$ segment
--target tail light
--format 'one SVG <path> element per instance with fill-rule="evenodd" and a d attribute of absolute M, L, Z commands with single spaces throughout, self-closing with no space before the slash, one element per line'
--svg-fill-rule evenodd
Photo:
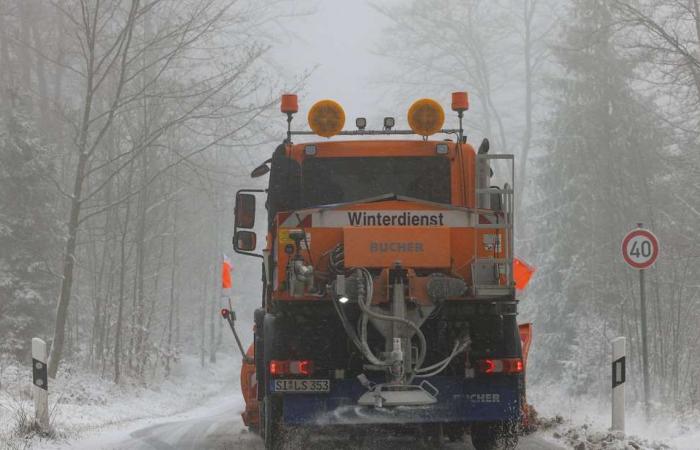
<path fill-rule="evenodd" d="M 485 359 L 477 361 L 476 366 L 478 372 L 486 374 L 518 374 L 524 372 L 524 365 L 521 358 L 507 358 L 503 359 Z"/>
<path fill-rule="evenodd" d="M 269 370 L 271 375 L 286 375 L 289 371 L 289 361 L 271 360 L 269 364 Z"/>
<path fill-rule="evenodd" d="M 296 375 L 309 376 L 314 373 L 314 362 L 311 360 L 271 360 L 269 364 L 269 370 L 270 374 L 275 376 L 286 375 Z"/>
<path fill-rule="evenodd" d="M 290 365 L 290 371 L 294 374 L 296 374 L 308 376 L 313 374 L 314 370 L 314 366 L 313 361 L 309 360 L 303 360 L 299 361 L 292 361 Z"/>

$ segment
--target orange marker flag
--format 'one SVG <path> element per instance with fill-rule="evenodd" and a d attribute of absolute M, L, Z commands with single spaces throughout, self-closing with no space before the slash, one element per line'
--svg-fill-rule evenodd
<path fill-rule="evenodd" d="M 232 281 L 231 277 L 232 265 L 230 260 L 226 254 L 223 255 L 222 270 L 222 289 L 228 289 L 232 288 Z"/>
<path fill-rule="evenodd" d="M 536 269 L 523 261 L 517 258 L 515 258 L 513 262 L 513 276 L 515 284 L 517 290 L 524 290 L 527 286 L 530 280 Z"/>

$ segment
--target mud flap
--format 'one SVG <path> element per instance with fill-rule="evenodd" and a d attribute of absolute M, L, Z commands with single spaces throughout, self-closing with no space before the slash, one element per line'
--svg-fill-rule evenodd
<path fill-rule="evenodd" d="M 532 431 L 536 417 L 536 413 L 533 407 L 527 403 L 525 380 L 526 378 L 527 362 L 528 355 L 532 339 L 532 330 L 533 328 L 531 323 L 519 324 L 519 331 L 522 348 L 522 356 L 524 369 L 521 380 L 522 384 L 521 388 L 522 396 L 521 402 L 522 414 L 521 427 L 524 432 Z"/>

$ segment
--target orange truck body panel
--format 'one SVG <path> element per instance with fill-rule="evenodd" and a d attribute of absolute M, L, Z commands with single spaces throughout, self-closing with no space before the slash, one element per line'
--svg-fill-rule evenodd
<path fill-rule="evenodd" d="M 450 252 L 450 240 L 449 229 L 445 228 L 413 227 L 409 228 L 393 227 L 370 227 L 356 228 L 344 227 L 343 231 L 345 246 L 345 263 L 350 267 L 390 267 L 399 261 L 403 267 L 414 268 L 449 268 L 451 263 Z"/>
<path fill-rule="evenodd" d="M 533 328 L 531 323 L 519 324 L 519 332 L 522 344 L 522 348 L 523 360 L 524 366 L 527 367 L 527 360 L 530 347 L 532 339 L 532 330 Z"/>
<path fill-rule="evenodd" d="M 476 208 L 476 152 L 471 145 L 445 141 L 411 140 L 356 140 L 352 141 L 330 141 L 285 145 L 284 150 L 286 156 L 300 164 L 307 158 L 366 158 L 369 165 L 373 157 L 435 157 L 437 144 L 448 146 L 444 157 L 450 160 L 450 205 L 412 199 L 391 197 L 369 201 L 309 208 L 277 213 L 271 221 L 267 236 L 266 254 L 274 255 L 269 282 L 268 299 L 285 302 L 330 301 L 305 289 L 301 295 L 291 296 L 286 285 L 287 270 L 293 258 L 300 258 L 315 268 L 328 267 L 331 251 L 342 243 L 345 267 L 363 267 L 375 269 L 373 305 L 390 301 L 387 270 L 398 262 L 407 272 L 409 297 L 416 302 L 428 301 L 426 269 L 437 269 L 471 284 L 473 280 L 472 265 L 478 259 L 503 260 L 509 252 L 506 231 L 500 225 L 504 223 L 503 212 Z M 246 404 L 243 420 L 250 427 L 260 426 L 254 364 L 244 363 L 241 372 L 241 386 Z M 519 325 L 523 362 L 525 366 L 532 335 L 532 324 Z M 306 237 L 297 249 L 290 235 L 291 230 L 303 230 Z M 313 156 L 307 155 L 305 149 L 310 145 L 315 146 Z M 271 302 L 265 301 L 268 314 L 272 312 Z M 470 300 L 466 294 L 462 297 L 447 300 Z M 505 286 L 506 280 L 498 275 L 501 285 Z M 252 345 L 247 354 L 253 357 Z"/>
<path fill-rule="evenodd" d="M 286 149 L 287 155 L 301 164 L 305 157 L 304 150 L 307 145 L 313 145 L 317 148 L 314 158 L 337 157 L 369 158 L 375 157 L 414 156 L 434 156 L 436 143 L 446 144 L 448 149 L 447 157 L 458 164 L 452 164 L 451 172 L 452 186 L 452 205 L 474 208 L 476 201 L 476 194 L 471 183 L 475 178 L 475 151 L 471 145 L 467 143 L 459 145 L 453 142 L 412 140 L 401 141 L 387 140 L 364 140 L 362 141 L 331 141 L 288 145 Z"/>
<path fill-rule="evenodd" d="M 292 255 L 280 250 L 294 241 L 289 237 L 289 230 L 304 228 L 307 234 L 308 249 L 304 248 L 301 254 L 308 263 L 323 264 L 329 253 L 337 244 L 344 243 L 347 267 L 391 267 L 399 260 L 404 267 L 418 269 L 426 267 L 443 268 L 466 280 L 472 279 L 471 264 L 475 258 L 505 258 L 505 245 L 492 245 L 493 240 L 505 244 L 504 230 L 495 228 L 473 228 L 468 221 L 497 222 L 499 217 L 494 213 L 470 211 L 466 209 L 448 209 L 427 203 L 390 200 L 342 206 L 316 215 L 312 212 L 301 212 L 294 219 L 301 219 L 302 227 L 292 226 L 286 227 L 285 222 L 289 215 L 285 213 L 278 214 L 277 240 L 272 243 L 278 247 L 276 270 L 278 280 L 284 280 L 287 264 Z M 421 227 L 410 226 L 400 227 L 369 227 L 365 226 L 351 227 L 344 223 L 333 226 L 316 226 L 314 218 L 329 219 L 329 213 L 344 215 L 359 211 L 370 213 L 376 211 L 392 214 L 427 212 L 433 212 L 437 220 L 443 219 L 443 226 Z M 291 301 L 302 300 L 314 300 L 314 297 L 289 297 L 279 284 L 274 289 L 274 299 Z M 385 214 L 377 220 L 389 218 Z"/>
<path fill-rule="evenodd" d="M 533 327 L 531 323 L 519 324 L 519 332 L 521 341 L 523 364 L 526 371 L 528 355 L 532 340 L 532 333 Z M 536 419 L 537 415 L 536 412 L 532 406 L 525 401 L 522 406 L 522 424 L 523 430 L 530 431 L 534 431 L 536 428 Z"/>
<path fill-rule="evenodd" d="M 258 428 L 259 424 L 259 414 L 257 396 L 256 370 L 254 362 L 247 362 L 244 358 L 242 365 L 240 375 L 240 385 L 246 406 L 245 410 L 241 414 L 243 421 L 245 425 L 254 429 Z M 252 361 L 254 357 L 254 347 L 251 343 L 245 355 Z"/>

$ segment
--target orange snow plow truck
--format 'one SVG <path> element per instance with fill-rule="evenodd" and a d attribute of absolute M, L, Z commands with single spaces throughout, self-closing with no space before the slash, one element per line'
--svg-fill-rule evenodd
<path fill-rule="evenodd" d="M 531 333 L 529 324 L 518 326 L 516 290 L 524 266 L 513 257 L 513 155 L 491 154 L 487 139 L 474 151 L 462 129 L 463 113 L 469 108 L 466 92 L 452 93 L 452 108 L 459 120 L 459 128 L 443 129 L 445 112 L 438 102 L 427 98 L 414 102 L 407 113 L 410 130 L 396 130 L 394 118 L 386 117 L 380 129 L 367 129 L 367 119 L 357 118 L 355 130 L 344 130 L 345 114 L 339 103 L 323 99 L 312 106 L 307 116 L 311 131 L 292 131 L 291 121 L 298 108 L 296 95 L 283 95 L 281 109 L 288 119 L 287 139 L 251 174 L 254 178 L 269 174 L 268 189 L 243 189 L 236 193 L 234 248 L 236 252 L 262 259 L 262 305 L 255 313 L 254 340 L 241 371 L 241 383 L 246 406 L 243 417 L 247 425 L 261 433 L 267 449 L 282 449 L 287 429 L 342 430 L 357 434 L 384 429 L 403 433 L 420 429 L 424 438 L 459 440 L 468 432 L 476 449 L 515 448 L 525 415 L 525 368 Z M 265 247 L 258 254 L 255 235 L 256 197 L 264 197 L 268 216 Z M 324 137 L 347 136 L 346 140 L 327 139 L 293 144 L 292 137 L 312 135 Z"/>

